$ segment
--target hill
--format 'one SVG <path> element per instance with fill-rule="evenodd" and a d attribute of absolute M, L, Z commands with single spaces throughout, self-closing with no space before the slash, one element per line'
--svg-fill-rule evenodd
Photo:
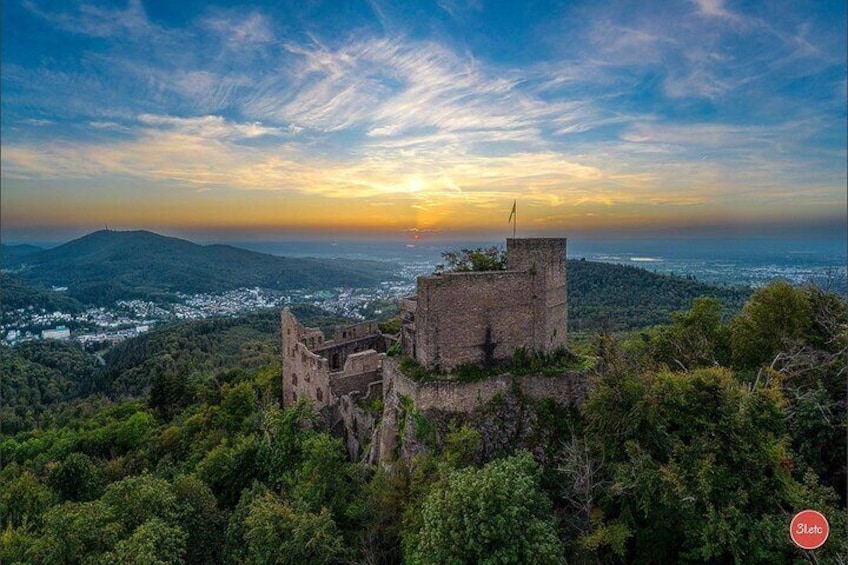
<path fill-rule="evenodd" d="M 671 312 L 689 309 L 693 299 L 702 296 L 713 296 L 722 302 L 727 316 L 738 312 L 751 293 L 749 288 L 726 288 L 709 285 L 685 278 L 654 273 L 638 267 L 581 260 L 568 260 L 567 269 L 568 287 L 569 331 L 584 331 L 606 329 L 614 330 L 631 329 L 671 322 Z"/>
<path fill-rule="evenodd" d="M 37 246 L 25 244 L 17 245 L 6 245 L 0 244 L 0 265 L 5 265 L 11 263 L 18 263 L 23 260 L 28 256 L 43 250 L 43 248 Z"/>
<path fill-rule="evenodd" d="M 386 262 L 337 259 L 283 258 L 224 245 L 199 245 L 182 239 L 167 237 L 147 231 L 113 231 L 101 230 L 54 248 L 16 256 L 7 261 L 3 268 L 15 269 L 18 276 L 32 283 L 48 286 L 68 286 L 67 295 L 84 303 L 107 304 L 115 300 L 138 298 L 168 300 L 176 293 L 221 292 L 241 287 L 259 287 L 278 290 L 302 288 L 318 289 L 342 286 L 370 286 L 390 277 L 396 266 Z"/>
<path fill-rule="evenodd" d="M 17 309 L 31 306 L 36 309 L 43 309 L 49 312 L 58 311 L 73 313 L 81 311 L 82 307 L 78 301 L 62 293 L 32 285 L 14 274 L 3 272 L 0 275 L 0 316 L 4 316 L 7 312 Z"/>

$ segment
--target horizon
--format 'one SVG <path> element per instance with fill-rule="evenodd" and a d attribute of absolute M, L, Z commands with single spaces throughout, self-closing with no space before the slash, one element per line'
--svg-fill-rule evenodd
<path fill-rule="evenodd" d="M 368 234 L 298 232 L 287 234 L 280 233 L 246 237 L 244 233 L 212 234 L 207 232 L 187 233 L 180 231 L 160 231 L 144 228 L 118 229 L 106 227 L 63 239 L 40 237 L 24 239 L 0 239 L 0 244 L 8 246 L 32 245 L 49 249 L 101 232 L 125 233 L 146 232 L 169 238 L 175 238 L 201 245 L 227 245 L 259 251 L 263 246 L 309 244 L 335 245 L 340 244 L 365 245 L 405 245 L 409 247 L 429 247 L 441 245 L 501 245 L 511 237 L 512 233 L 411 232 L 376 237 Z M 683 231 L 679 230 L 640 232 L 553 232 L 517 233 L 516 238 L 559 237 L 567 239 L 570 245 L 589 246 L 611 243 L 631 242 L 635 245 L 662 243 L 670 248 L 676 246 L 720 244 L 732 241 L 739 245 L 757 246 L 772 245 L 776 247 L 807 242 L 823 243 L 837 253 L 848 256 L 848 232 L 844 226 L 827 226 L 810 229 L 796 225 L 788 229 L 766 232 L 754 229 L 736 233 L 716 229 Z"/>
<path fill-rule="evenodd" d="M 518 200 L 518 229 L 528 234 L 621 234 L 625 237 L 755 236 L 788 232 L 842 237 L 848 223 L 848 134 L 846 130 L 846 7 L 843 2 L 811 6 L 699 0 L 647 5 L 637 2 L 569 2 L 518 6 L 448 0 L 402 7 L 380 0 L 314 3 L 172 3 L 132 0 L 121 6 L 91 0 L 69 5 L 32 0 L 5 2 L 2 58 L 0 239 L 61 242 L 108 225 L 213 240 L 282 237 L 404 238 L 405 234 L 473 238 L 511 232 L 506 222 L 513 202 Z"/>

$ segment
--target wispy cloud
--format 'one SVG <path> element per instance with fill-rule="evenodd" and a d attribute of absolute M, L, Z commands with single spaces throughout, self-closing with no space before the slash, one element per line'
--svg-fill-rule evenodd
<path fill-rule="evenodd" d="M 371 2 L 365 13 L 380 26 L 346 28 L 342 20 L 302 26 L 312 7 L 275 12 L 275 7 L 208 9 L 183 22 L 148 16 L 140 0 L 115 9 L 83 2 L 52 10 L 37 0 L 24 0 L 22 7 L 45 28 L 75 40 L 74 63 L 57 64 L 49 55 L 3 62 L 3 180 L 85 179 L 105 185 L 127 179 L 164 183 L 177 189 L 279 193 L 328 201 L 390 202 L 443 218 L 462 206 L 485 211 L 519 196 L 537 211 L 537 219 L 570 214 L 629 218 L 627 210 L 708 208 L 732 203 L 750 207 L 753 200 L 789 206 L 793 192 L 809 187 L 818 206 L 841 202 L 845 179 L 844 39 L 828 23 L 800 12 L 763 10 L 756 14 L 718 0 L 655 4 L 574 4 L 522 35 L 540 54 L 507 36 L 477 41 L 475 34 L 452 34 L 473 18 L 487 18 L 491 8 L 486 3 L 441 1 L 426 24 L 404 23 L 396 15 L 409 7 Z"/>

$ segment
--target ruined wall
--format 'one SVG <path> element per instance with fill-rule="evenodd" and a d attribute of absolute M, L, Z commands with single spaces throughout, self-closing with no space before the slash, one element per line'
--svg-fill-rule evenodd
<path fill-rule="evenodd" d="M 525 404 L 516 400 L 520 395 L 537 402 L 549 399 L 561 405 L 582 405 L 591 393 L 592 382 L 585 372 L 574 371 L 555 376 L 537 374 L 521 376 L 503 374 L 472 383 L 465 383 L 454 381 L 442 381 L 414 382 L 399 371 L 397 358 L 385 358 L 383 365 L 383 412 L 379 424 L 374 430 L 368 460 L 376 462 L 389 462 L 399 457 L 408 462 L 414 454 L 420 452 L 409 407 L 410 403 L 416 413 L 426 414 L 428 418 L 438 415 L 449 419 L 458 415 L 464 418 L 478 418 L 485 407 L 497 397 L 503 398 L 507 405 Z M 516 435 L 509 433 L 499 433 L 499 439 L 483 433 L 486 449 L 497 449 L 496 444 L 515 440 Z M 535 412 L 521 409 L 522 414 L 510 416 L 511 425 L 522 428 L 535 417 Z"/>
<path fill-rule="evenodd" d="M 335 404 L 341 395 L 357 391 L 364 395 L 369 384 L 380 378 L 379 373 L 382 355 L 377 351 L 385 351 L 385 341 L 377 331 L 375 323 L 364 323 L 351 326 L 349 331 L 343 327 L 335 328 L 338 335 L 352 337 L 342 342 L 325 341 L 319 329 L 303 327 L 286 307 L 281 315 L 283 406 L 290 406 L 304 398 L 313 402 L 316 412 Z"/>
<path fill-rule="evenodd" d="M 321 409 L 329 399 L 329 368 L 325 360 L 311 352 L 310 348 L 322 346 L 325 341 L 322 332 L 316 328 L 307 328 L 301 325 L 287 307 L 281 312 L 282 376 L 283 406 L 293 406 L 299 398 L 308 398 L 316 402 L 316 408 Z"/>
<path fill-rule="evenodd" d="M 333 342 L 341 342 L 361 338 L 370 335 L 379 334 L 378 322 L 368 321 L 355 324 L 334 326 Z"/>
<path fill-rule="evenodd" d="M 487 272 L 450 273 L 439 276 L 423 277 L 418 278 L 418 295 L 415 317 L 415 357 L 424 366 L 431 369 L 450 370 L 461 364 L 486 364 L 511 357 L 517 347 L 532 348 L 534 315 L 532 278 L 527 273 L 510 271 Z"/>
<path fill-rule="evenodd" d="M 461 364 L 488 364 L 494 361 L 510 358 L 517 348 L 550 352 L 567 344 L 566 240 L 561 238 L 534 238 L 530 239 L 507 239 L 507 271 L 447 273 L 419 278 L 416 298 L 402 299 L 400 303 L 402 324 L 401 339 L 403 352 L 428 368 L 449 371 Z"/>
<path fill-rule="evenodd" d="M 369 350 L 349 356 L 342 372 L 331 374 L 330 385 L 333 395 L 336 399 L 354 392 L 364 395 L 368 389 L 369 384 L 383 379 L 380 371 L 383 355 L 373 350 Z"/>
<path fill-rule="evenodd" d="M 328 360 L 329 366 L 331 371 L 342 371 L 349 356 L 368 350 L 373 350 L 379 352 L 386 352 L 385 340 L 381 334 L 372 334 L 361 337 L 340 342 L 331 341 L 325 343 L 319 347 L 312 349 L 312 351 Z"/>

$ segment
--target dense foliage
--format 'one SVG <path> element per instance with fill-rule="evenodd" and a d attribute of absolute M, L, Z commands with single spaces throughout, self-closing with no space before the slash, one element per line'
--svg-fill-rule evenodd
<path fill-rule="evenodd" d="M 725 288 L 708 285 L 687 278 L 657 274 L 637 267 L 581 260 L 567 260 L 567 275 L 569 314 L 569 331 L 623 330 L 669 323 L 671 312 L 687 309 L 694 299 L 703 296 L 711 296 L 721 300 L 724 316 L 736 313 L 750 296 L 750 290 L 746 288 Z"/>
<path fill-rule="evenodd" d="M 92 370 L 84 354 L 61 345 L 46 351 L 21 349 L 3 362 L 33 364 L 15 369 L 39 390 L 52 381 L 61 391 L 40 417 L 15 430 L 4 427 L 0 450 L 4 465 L 0 473 L 0 559 L 4 563 L 522 563 L 774 563 L 837 562 L 848 553 L 844 496 L 848 307 L 834 295 L 778 283 L 755 292 L 738 315 L 727 321 L 716 298 L 698 299 L 666 325 L 627 334 L 598 333 L 582 353 L 594 357 L 595 390 L 580 410 L 550 403 L 530 404 L 535 414 L 515 422 L 540 428 L 529 434 L 512 431 L 515 442 L 486 446 L 485 419 L 499 419 L 506 400 L 482 413 L 485 421 L 452 422 L 426 452 L 378 469 L 348 460 L 343 442 L 326 431 L 307 404 L 280 410 L 278 346 L 261 338 L 276 329 L 272 318 L 260 316 L 247 322 L 210 321 L 167 329 L 111 352 L 97 386 L 125 386 L 119 396 L 87 396 L 77 387 Z M 806 507 L 822 511 L 831 523 L 830 541 L 813 555 L 792 547 L 785 530 L 793 513 Z M 407 407 L 420 433 L 429 417 Z M 24 395 L 27 380 L 3 393 Z M 150 382 L 150 387 L 130 387 L 133 380 Z"/>
<path fill-rule="evenodd" d="M 75 313 L 82 310 L 82 305 L 76 300 L 60 292 L 55 292 L 49 289 L 38 287 L 13 274 L 5 272 L 0 272 L 0 305 L 2 309 L 2 317 L 4 321 L 8 312 L 23 308 L 29 308 L 51 312 L 58 311 L 68 313 Z"/>
<path fill-rule="evenodd" d="M 172 299 L 174 293 L 221 292 L 243 287 L 257 287 L 280 290 L 303 288 L 331 288 L 341 286 L 357 287 L 372 286 L 390 277 L 395 268 L 393 264 L 376 261 L 336 259 L 284 258 L 223 245 L 202 246 L 183 240 L 144 231 L 119 232 L 102 230 L 51 249 L 28 254 L 13 261 L 5 260 L 4 269 L 16 268 L 18 276 L 30 282 L 47 286 L 54 285 L 68 287 L 67 295 L 83 303 L 108 305 L 116 300 L 137 298 L 156 300 Z"/>

